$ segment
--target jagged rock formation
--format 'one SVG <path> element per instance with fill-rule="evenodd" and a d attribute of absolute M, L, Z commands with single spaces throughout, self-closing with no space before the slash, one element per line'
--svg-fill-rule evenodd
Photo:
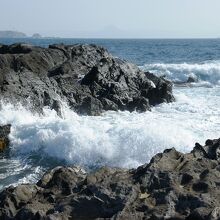
<path fill-rule="evenodd" d="M 115 110 L 144 111 L 149 110 L 151 105 L 155 105 L 164 102 L 170 102 L 174 100 L 171 83 L 163 78 L 156 77 L 152 74 L 143 72 L 136 66 L 120 59 L 114 57 L 103 48 L 93 45 L 74 45 L 70 46 L 60 45 L 52 45 L 47 48 L 33 47 L 35 46 L 24 44 L 15 44 L 10 46 L 4 45 L 0 45 L 0 93 L 2 99 L 15 103 L 19 102 L 35 111 L 42 112 L 43 106 L 48 106 L 54 109 L 58 112 L 60 111 L 61 100 L 67 103 L 75 111 L 82 114 L 93 115 L 97 115 L 106 110 Z"/>
<path fill-rule="evenodd" d="M 0 195 L 0 219 L 14 219 L 18 220 L 39 219 L 57 220 L 72 219 L 80 220 L 99 219 L 129 220 L 138 219 L 148 219 L 163 220 L 161 219 L 216 220 L 220 218 L 220 139 L 216 140 L 207 140 L 204 147 L 197 143 L 192 152 L 187 154 L 180 153 L 174 149 L 169 149 L 154 156 L 150 162 L 136 169 L 128 170 L 116 168 L 109 168 L 105 167 L 95 172 L 87 174 L 84 170 L 78 167 L 58 167 L 46 173 L 36 185 L 21 185 L 17 187 L 11 187 L 3 191 Z"/>

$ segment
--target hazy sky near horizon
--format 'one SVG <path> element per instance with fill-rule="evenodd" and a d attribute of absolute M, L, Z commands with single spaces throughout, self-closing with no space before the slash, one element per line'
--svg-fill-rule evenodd
<path fill-rule="evenodd" d="M 131 38 L 186 38 L 209 37 L 220 37 L 220 0 L 0 0 L 1 9 L 0 18 L 0 30 L 15 30 L 24 32 L 30 35 L 37 32 L 45 36 L 74 37 L 82 37 Z"/>

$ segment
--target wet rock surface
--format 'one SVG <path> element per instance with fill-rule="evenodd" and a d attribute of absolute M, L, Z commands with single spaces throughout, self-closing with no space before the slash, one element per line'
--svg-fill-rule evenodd
<path fill-rule="evenodd" d="M 97 115 L 106 110 L 115 110 L 143 111 L 150 110 L 151 106 L 164 102 L 170 102 L 174 100 L 171 83 L 163 78 L 156 77 L 152 74 L 142 72 L 138 67 L 123 60 L 114 57 L 101 47 L 93 45 L 72 45 L 68 46 L 62 45 L 50 45 L 48 49 L 25 44 L 15 44 L 13 45 L 0 45 L 0 89 L 1 99 L 14 103 L 20 103 L 37 112 L 42 112 L 43 106 L 48 106 L 60 113 L 61 101 L 65 102 L 74 110 L 79 113 L 89 115 Z"/>
<path fill-rule="evenodd" d="M 187 83 L 195 83 L 199 81 L 198 77 L 196 76 L 189 76 L 187 80 Z"/>
<path fill-rule="evenodd" d="M 0 153 L 6 150 L 9 145 L 10 141 L 9 140 L 9 136 L 11 129 L 11 125 L 2 125 L 4 126 L 0 126 Z"/>
<path fill-rule="evenodd" d="M 38 183 L 34 185 L 20 185 L 16 187 L 11 187 L 0 193 L 0 219 L 59 219 L 131 219 L 194 219 L 192 220 L 201 219 L 216 220 L 220 218 L 220 139 L 214 140 L 207 140 L 204 147 L 197 143 L 191 153 L 184 154 L 179 152 L 174 149 L 168 149 L 152 158 L 150 162 L 136 169 L 128 170 L 124 169 L 104 167 L 92 173 L 86 173 L 81 167 L 58 167 L 46 173 Z"/>

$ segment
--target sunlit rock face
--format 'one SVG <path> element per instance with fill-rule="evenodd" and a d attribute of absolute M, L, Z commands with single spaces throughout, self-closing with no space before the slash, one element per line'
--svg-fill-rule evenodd
<path fill-rule="evenodd" d="M 1 99 L 14 103 L 20 102 L 33 111 L 42 112 L 43 106 L 48 106 L 60 113 L 61 101 L 67 103 L 75 112 L 87 115 L 97 115 L 106 110 L 121 110 L 138 111 L 142 112 L 150 109 L 150 105 L 155 105 L 164 102 L 170 102 L 174 100 L 172 93 L 172 86 L 170 82 L 164 79 L 142 71 L 135 65 L 114 57 L 101 47 L 93 45 L 72 45 L 68 46 L 62 45 L 52 45 L 47 48 L 33 47 L 35 46 L 24 44 L 15 44 L 10 46 L 4 45 L 0 45 L 0 77 Z"/>

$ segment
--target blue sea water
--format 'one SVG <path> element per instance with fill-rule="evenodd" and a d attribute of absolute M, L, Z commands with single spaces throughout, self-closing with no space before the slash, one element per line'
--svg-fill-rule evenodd
<path fill-rule="evenodd" d="M 144 70 L 152 72 L 158 75 L 164 75 L 169 79 L 175 82 L 186 82 L 189 76 L 197 78 L 199 82 L 174 86 L 175 102 L 154 107 L 151 112 L 140 113 L 118 112 L 107 112 L 97 117 L 81 116 L 70 110 L 64 102 L 63 107 L 63 118 L 58 117 L 54 111 L 45 108 L 44 115 L 34 115 L 22 106 L 16 107 L 10 104 L 4 105 L 0 112 L 0 124 L 12 123 L 11 144 L 9 155 L 0 159 L 0 189 L 12 184 L 31 182 L 36 182 L 46 170 L 57 165 L 80 165 L 88 169 L 95 169 L 104 165 L 130 168 L 138 166 L 149 161 L 153 155 L 167 148 L 174 147 L 183 152 L 189 152 L 193 148 L 195 141 L 203 144 L 207 138 L 219 138 L 220 132 L 220 39 L 90 39 L 28 39 L 0 39 L 0 43 L 9 44 L 20 42 L 30 43 L 39 46 L 46 47 L 50 44 L 62 43 L 67 44 L 74 44 L 83 43 L 100 45 L 108 49 L 113 55 L 134 63 Z"/>
<path fill-rule="evenodd" d="M 38 46 L 47 47 L 51 44 L 57 44 L 61 43 L 66 44 L 85 44 L 94 44 L 102 46 L 106 48 L 114 55 L 127 60 L 141 66 L 145 64 L 162 63 L 198 63 L 216 60 L 220 60 L 220 39 L 82 39 L 58 38 L 46 39 L 48 38 L 36 39 L 28 38 L 16 39 L 10 38 L 12 39 L 0 39 L 0 43 L 5 44 L 10 44 L 20 42 L 29 43 Z"/>

